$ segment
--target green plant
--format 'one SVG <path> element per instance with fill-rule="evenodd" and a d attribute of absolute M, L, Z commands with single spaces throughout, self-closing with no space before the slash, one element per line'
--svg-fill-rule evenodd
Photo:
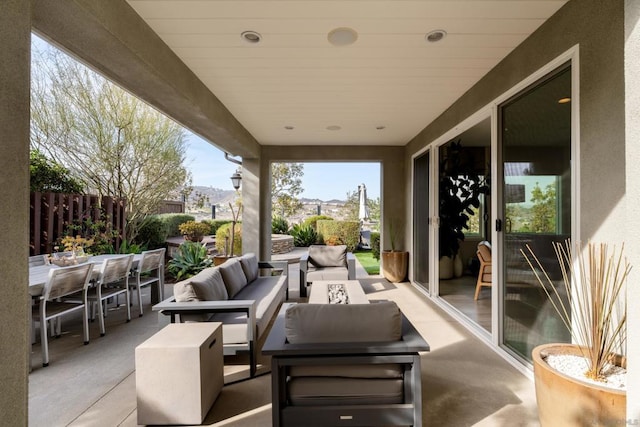
<path fill-rule="evenodd" d="M 66 235 L 75 236 L 81 236 L 92 243 L 86 247 L 88 253 L 95 255 L 111 253 L 113 247 L 118 236 L 118 232 L 113 229 L 110 221 L 105 220 L 103 215 L 97 221 L 86 215 L 82 220 L 68 226 L 65 233 Z"/>
<path fill-rule="evenodd" d="M 304 225 L 296 224 L 291 228 L 290 233 L 294 238 L 294 245 L 297 247 L 307 247 L 314 244 L 318 241 L 318 235 L 314 228 L 309 225 Z"/>
<path fill-rule="evenodd" d="M 344 243 L 340 237 L 335 235 L 331 235 L 324 240 L 326 245 L 330 246 L 334 246 L 343 245 Z"/>
<path fill-rule="evenodd" d="M 193 276 L 206 268 L 211 266 L 212 260 L 208 257 L 206 247 L 197 242 L 187 241 L 181 244 L 177 252 L 168 264 L 168 271 L 179 280 L 185 279 Z"/>
<path fill-rule="evenodd" d="M 231 222 L 231 220 L 224 220 L 204 219 L 206 220 L 202 220 L 202 222 L 207 224 L 211 227 L 210 228 L 209 232 L 205 234 L 214 235 L 215 235 L 219 227 L 223 225 Z"/>
<path fill-rule="evenodd" d="M 231 231 L 232 223 L 222 225 L 217 231 L 216 236 L 216 247 L 218 254 L 231 255 L 231 251 L 228 246 L 230 245 L 231 239 Z M 242 254 L 242 224 L 239 223 L 235 225 L 233 254 Z"/>
<path fill-rule="evenodd" d="M 370 236 L 370 242 L 372 255 L 376 260 L 380 260 L 380 233 L 378 232 L 372 232 Z"/>
<path fill-rule="evenodd" d="M 161 219 L 160 215 L 148 215 L 142 222 L 139 228 L 138 234 L 135 239 L 137 243 L 146 245 L 150 249 L 156 249 L 162 247 L 164 247 L 167 236 L 166 223 Z"/>
<path fill-rule="evenodd" d="M 602 380 L 605 367 L 614 357 L 617 349 L 622 349 L 626 340 L 626 326 L 627 314 L 624 299 L 625 284 L 631 267 L 623 254 L 624 244 L 618 253 L 615 248 L 610 255 L 607 244 L 596 244 L 589 242 L 586 248 L 586 257 L 578 242 L 573 250 L 570 240 L 566 240 L 564 244 L 554 242 L 553 246 L 560 266 L 566 297 L 562 297 L 555 284 L 530 247 L 526 246 L 528 254 L 520 250 L 535 275 L 538 282 L 575 342 L 580 345 L 588 366 L 585 377 L 596 380 Z"/>
<path fill-rule="evenodd" d="M 472 208 L 480 208 L 480 196 L 489 192 L 488 180 L 484 175 L 484 171 L 480 171 L 475 165 L 472 150 L 463 147 L 459 140 L 450 142 L 441 152 L 439 188 L 439 251 L 440 258 L 445 256 L 453 258 L 458 253 L 461 241 L 465 239 L 464 230 L 468 229 L 469 215 L 475 214 Z"/>
<path fill-rule="evenodd" d="M 281 216 L 277 215 L 272 218 L 272 234 L 287 234 L 287 233 L 289 229 L 289 225 L 286 219 Z"/>
<path fill-rule="evenodd" d="M 317 223 L 317 231 L 324 243 L 327 243 L 327 237 L 323 236 L 335 236 L 347 246 L 348 251 L 353 251 L 357 248 L 360 241 L 360 225 L 359 221 L 345 221 L 323 220 L 319 220 Z"/>
<path fill-rule="evenodd" d="M 178 227 L 180 231 L 187 239 L 195 241 L 201 241 L 203 236 L 210 231 L 210 226 L 205 223 L 194 221 L 188 221 L 181 224 Z"/>
<path fill-rule="evenodd" d="M 181 236 L 182 234 L 179 228 L 180 225 L 186 222 L 191 221 L 195 221 L 195 217 L 191 215 L 183 214 L 160 214 L 159 217 L 165 224 L 166 229 L 167 233 L 167 237 L 172 237 Z"/>
<path fill-rule="evenodd" d="M 318 231 L 317 228 L 317 221 L 322 220 L 333 220 L 333 218 L 329 216 L 323 215 L 315 215 L 305 219 L 302 224 L 303 225 L 308 225 L 315 229 L 314 230 Z"/>

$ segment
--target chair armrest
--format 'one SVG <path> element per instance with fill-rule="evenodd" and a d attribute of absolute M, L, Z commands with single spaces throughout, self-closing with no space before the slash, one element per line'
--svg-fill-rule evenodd
<path fill-rule="evenodd" d="M 256 331 L 256 300 L 237 300 L 205 301 L 175 302 L 175 297 L 171 297 L 151 307 L 153 311 L 158 311 L 165 315 L 170 315 L 173 324 L 176 315 L 185 314 L 197 314 L 239 312 L 247 314 L 247 323 L 248 329 L 247 334 L 249 341 L 254 338 Z"/>
<path fill-rule="evenodd" d="M 356 258 L 354 254 L 350 252 L 347 252 L 346 256 L 347 260 L 348 276 L 348 280 L 355 280 L 356 278 L 356 265 L 355 267 Z"/>
<path fill-rule="evenodd" d="M 306 272 L 308 271 L 309 254 L 307 252 L 300 257 L 300 262 L 299 260 L 300 266 L 300 270 Z"/>
<path fill-rule="evenodd" d="M 258 269 L 263 269 L 280 270 L 282 275 L 288 276 L 288 269 L 289 269 L 287 261 L 258 261 Z"/>

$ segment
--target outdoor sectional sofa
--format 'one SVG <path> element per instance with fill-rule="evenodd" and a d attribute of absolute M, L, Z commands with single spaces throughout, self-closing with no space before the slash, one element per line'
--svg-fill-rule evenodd
<path fill-rule="evenodd" d="M 250 376 L 254 376 L 256 372 L 257 341 L 266 330 L 271 320 L 277 313 L 280 306 L 288 296 L 288 266 L 286 262 L 268 261 L 257 261 L 255 254 L 246 254 L 241 257 L 230 259 L 220 266 L 205 269 L 196 275 L 175 284 L 173 296 L 153 306 L 153 310 L 171 316 L 171 322 L 212 321 L 223 323 L 223 355 L 232 355 L 242 351 L 248 351 L 250 358 Z M 268 271 L 269 275 L 260 275 L 260 271 Z"/>

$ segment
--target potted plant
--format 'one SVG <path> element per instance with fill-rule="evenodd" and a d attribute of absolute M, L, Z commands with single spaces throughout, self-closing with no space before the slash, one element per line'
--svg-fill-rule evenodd
<path fill-rule="evenodd" d="M 194 221 L 188 221 L 177 226 L 186 240 L 197 242 L 201 242 L 204 237 L 210 230 L 210 226 L 206 223 Z"/>
<path fill-rule="evenodd" d="M 614 384 L 614 379 L 624 375 L 625 358 L 620 355 L 624 350 L 626 327 L 626 305 L 624 299 L 625 284 L 631 267 L 623 256 L 623 250 L 610 252 L 606 244 L 588 243 L 585 256 L 578 243 L 573 251 L 569 239 L 564 244 L 553 243 L 560 267 L 564 286 L 555 284 L 529 246 L 522 252 L 542 288 L 576 344 L 557 343 L 538 346 L 533 351 L 534 374 L 539 417 L 542 426 L 575 425 L 626 425 L 626 392 L 620 383 Z"/>
<path fill-rule="evenodd" d="M 393 221 L 389 220 L 389 237 L 391 248 L 391 250 L 384 250 L 381 254 L 383 276 L 391 282 L 396 283 L 404 281 L 407 276 L 409 252 L 398 250 L 396 250 L 397 237 L 396 232 L 393 226 Z"/>
<path fill-rule="evenodd" d="M 480 208 L 480 196 L 489 192 L 488 180 L 483 170 L 476 167 L 476 160 L 471 149 L 463 147 L 460 141 L 450 141 L 441 158 L 439 171 L 440 175 L 439 184 L 439 241 L 440 279 L 447 279 L 453 277 L 453 263 L 459 252 L 460 244 L 465 238 L 464 230 L 467 230 L 470 216 L 475 214 L 472 208 Z"/>

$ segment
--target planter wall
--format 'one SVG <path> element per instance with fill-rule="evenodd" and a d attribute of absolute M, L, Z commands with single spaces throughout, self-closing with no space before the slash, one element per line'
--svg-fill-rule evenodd
<path fill-rule="evenodd" d="M 539 418 L 542 427 L 569 426 L 626 426 L 626 391 L 617 390 L 572 378 L 553 369 L 544 361 L 543 356 L 550 354 L 558 354 L 581 355 L 579 348 L 575 345 L 569 344 L 546 344 L 534 348 L 533 353 L 534 374 Z"/>
<path fill-rule="evenodd" d="M 396 283 L 404 281 L 406 279 L 408 270 L 408 263 L 409 253 L 400 251 L 383 251 L 381 254 L 383 276 L 391 282 Z"/>

